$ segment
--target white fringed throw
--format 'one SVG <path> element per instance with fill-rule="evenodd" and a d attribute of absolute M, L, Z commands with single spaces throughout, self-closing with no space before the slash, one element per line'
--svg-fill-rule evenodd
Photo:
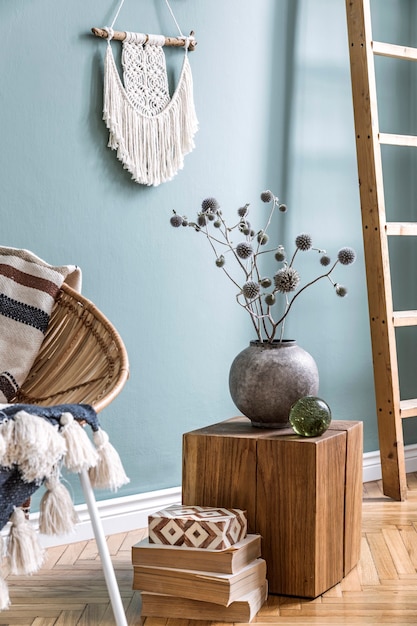
<path fill-rule="evenodd" d="M 105 62 L 103 118 L 110 132 L 108 146 L 117 152 L 117 157 L 131 174 L 133 179 L 140 184 L 157 186 L 161 183 L 171 180 L 184 165 L 184 156 L 194 149 L 194 136 L 198 128 L 198 122 L 194 106 L 192 74 L 187 52 L 187 45 L 181 72 L 177 87 L 171 99 L 169 97 L 165 60 L 160 36 L 148 35 L 148 42 L 144 45 L 143 40 L 145 36 L 128 33 L 122 45 L 123 49 L 122 59 L 125 88 L 119 76 L 110 42 L 112 30 L 108 29 L 109 35 Z"/>
<path fill-rule="evenodd" d="M 11 526 L 5 552 L 0 534 L 0 611 L 8 608 L 10 601 L 5 575 L 9 572 L 16 574 L 31 574 L 37 571 L 42 563 L 44 555 L 33 527 L 19 506 L 44 483 L 46 490 L 40 502 L 39 531 L 45 534 L 66 534 L 72 531 L 78 519 L 70 494 L 60 481 L 61 465 L 71 472 L 89 471 L 92 487 L 110 489 L 114 491 L 129 481 L 117 452 L 112 445 L 106 432 L 102 430 L 95 411 L 90 405 L 57 405 L 50 407 L 30 405 L 0 405 L 0 531 L 10 518 Z M 88 423 L 93 433 L 93 442 L 86 434 L 82 423 Z"/>

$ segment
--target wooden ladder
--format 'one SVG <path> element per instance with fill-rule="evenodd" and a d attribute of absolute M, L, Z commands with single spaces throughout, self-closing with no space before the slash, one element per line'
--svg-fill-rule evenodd
<path fill-rule="evenodd" d="M 358 169 L 370 322 L 380 451 L 384 494 L 396 500 L 405 500 L 407 496 L 403 430 L 402 419 L 417 416 L 417 399 L 401 399 L 395 328 L 402 326 L 417 326 L 417 311 L 394 311 L 392 293 L 388 238 L 394 236 L 417 236 L 417 223 L 405 222 L 387 222 L 386 218 L 381 149 L 382 144 L 417 147 L 417 136 L 390 134 L 379 132 L 374 54 L 411 61 L 417 61 L 417 49 L 388 43 L 373 41 L 371 19 L 370 0 L 346 0 L 347 20 Z"/>

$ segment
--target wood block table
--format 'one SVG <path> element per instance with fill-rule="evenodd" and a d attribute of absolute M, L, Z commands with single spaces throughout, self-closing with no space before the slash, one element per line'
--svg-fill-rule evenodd
<path fill-rule="evenodd" d="M 239 508 L 247 511 L 248 532 L 262 535 L 262 556 L 266 560 L 269 593 L 314 598 L 339 582 L 359 561 L 361 533 L 363 432 L 362 421 L 332 421 L 329 429 L 320 437 L 306 438 L 296 435 L 292 429 L 268 430 L 254 428 L 246 417 L 238 417 L 184 434 L 183 439 L 183 472 L 182 505 L 192 505 Z"/>

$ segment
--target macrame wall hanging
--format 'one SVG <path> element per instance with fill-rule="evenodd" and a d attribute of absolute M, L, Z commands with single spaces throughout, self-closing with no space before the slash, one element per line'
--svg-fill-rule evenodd
<path fill-rule="evenodd" d="M 117 152 L 117 157 L 131 174 L 134 181 L 140 184 L 154 186 L 170 180 L 183 168 L 185 155 L 195 149 L 194 137 L 199 127 L 194 104 L 192 74 L 187 52 L 194 49 L 196 44 L 193 32 L 187 37 L 183 35 L 168 1 L 164 0 L 179 31 L 179 37 L 169 37 L 139 33 L 114 31 L 114 26 L 125 0 L 121 1 L 110 27 L 91 29 L 95 35 L 107 39 L 107 46 L 104 69 L 104 95 L 103 118 L 109 131 L 108 146 Z M 185 53 L 181 71 L 175 91 L 170 97 L 165 56 L 163 49 L 165 45 L 185 48 Z M 123 82 L 120 77 L 113 54 L 111 39 L 122 41 L 122 60 Z"/>

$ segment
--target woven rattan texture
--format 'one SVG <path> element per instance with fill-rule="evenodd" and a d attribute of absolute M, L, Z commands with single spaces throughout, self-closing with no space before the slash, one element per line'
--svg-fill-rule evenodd
<path fill-rule="evenodd" d="M 56 302 L 44 341 L 28 376 L 13 402 L 50 406 L 62 403 L 83 403 L 92 405 L 98 412 L 107 406 L 118 394 L 126 382 L 128 375 L 128 359 L 126 350 L 119 334 L 102 313 L 87 299 L 69 287 L 64 283 Z"/>

